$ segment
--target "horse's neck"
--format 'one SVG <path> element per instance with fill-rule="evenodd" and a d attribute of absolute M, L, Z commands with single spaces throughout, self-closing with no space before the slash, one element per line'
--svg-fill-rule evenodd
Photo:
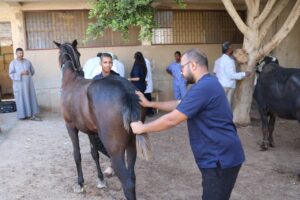
<path fill-rule="evenodd" d="M 82 79 L 84 78 L 80 76 L 69 67 L 65 69 L 64 68 L 62 79 L 62 90 L 64 87 L 65 89 L 67 85 L 70 85 L 75 82 L 79 80 L 77 79 Z"/>

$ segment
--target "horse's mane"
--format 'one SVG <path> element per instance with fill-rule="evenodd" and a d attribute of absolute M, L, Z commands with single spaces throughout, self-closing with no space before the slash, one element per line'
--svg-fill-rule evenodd
<path fill-rule="evenodd" d="M 60 45 L 60 52 L 61 60 L 62 64 L 66 66 L 63 67 L 71 67 L 78 75 L 83 76 L 84 76 L 84 73 L 81 66 L 79 56 L 80 58 L 80 54 L 77 49 L 73 47 L 71 43 L 65 43 Z"/>

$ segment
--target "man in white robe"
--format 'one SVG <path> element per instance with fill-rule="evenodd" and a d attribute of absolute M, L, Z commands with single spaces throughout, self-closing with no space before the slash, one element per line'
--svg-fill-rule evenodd
<path fill-rule="evenodd" d="M 153 91 L 153 84 L 152 73 L 152 69 L 150 61 L 146 58 L 144 56 L 145 63 L 147 68 L 146 83 L 147 84 L 146 89 L 144 92 L 145 97 L 150 101 L 152 101 L 152 97 L 151 94 Z M 154 115 L 154 113 L 153 108 L 147 108 L 147 113 L 145 114 L 150 117 Z"/>
<path fill-rule="evenodd" d="M 10 64 L 9 69 L 9 76 L 13 82 L 13 88 L 15 100 L 16 100 L 17 114 L 18 119 L 26 119 L 28 118 L 32 120 L 40 121 L 40 119 L 36 117 L 36 114 L 39 113 L 39 109 L 38 105 L 35 91 L 32 78 L 35 72 L 33 67 L 30 61 L 24 58 L 24 53 L 22 48 L 16 48 L 16 56 L 17 58 L 13 60 Z"/>

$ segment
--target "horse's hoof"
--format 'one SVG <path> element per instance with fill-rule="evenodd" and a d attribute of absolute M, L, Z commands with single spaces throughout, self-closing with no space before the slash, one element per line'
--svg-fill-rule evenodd
<path fill-rule="evenodd" d="M 114 171 L 112 167 L 108 166 L 110 167 L 107 167 L 103 173 L 105 177 L 110 177 L 114 175 Z"/>
<path fill-rule="evenodd" d="M 97 188 L 102 189 L 102 188 L 106 188 L 107 186 L 106 181 L 105 180 L 101 181 L 98 177 L 97 182 Z"/>
<path fill-rule="evenodd" d="M 84 187 L 82 187 L 78 184 L 74 186 L 73 187 L 73 191 L 76 193 L 83 193 L 85 191 Z"/>
<path fill-rule="evenodd" d="M 270 142 L 269 146 L 274 148 L 275 147 L 275 143 L 274 142 Z"/>

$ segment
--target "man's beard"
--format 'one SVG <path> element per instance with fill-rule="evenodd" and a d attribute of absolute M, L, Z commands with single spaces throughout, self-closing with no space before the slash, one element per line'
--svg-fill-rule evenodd
<path fill-rule="evenodd" d="M 188 68 L 188 71 L 186 72 L 188 72 L 186 76 L 187 77 L 183 77 L 186 79 L 188 85 L 189 84 L 194 84 L 195 82 L 195 80 L 190 70 L 190 68 Z"/>

